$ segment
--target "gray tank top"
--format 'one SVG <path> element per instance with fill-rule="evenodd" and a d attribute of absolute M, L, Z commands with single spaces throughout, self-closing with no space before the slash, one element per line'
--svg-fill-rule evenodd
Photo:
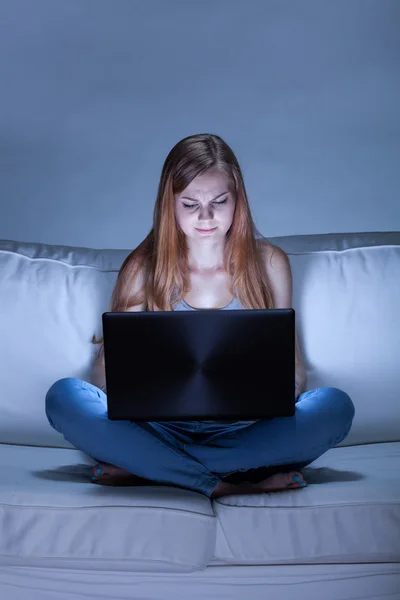
<path fill-rule="evenodd" d="M 234 421 L 201 421 L 204 423 L 216 423 L 229 425 L 233 425 L 241 427 L 245 427 L 252 424 L 257 421 Z M 203 310 L 201 309 L 196 309 L 189 305 L 183 300 L 182 300 L 176 304 L 173 311 L 190 311 Z M 233 298 L 231 302 L 226 306 L 221 308 L 220 310 L 239 310 L 243 308 L 237 299 Z"/>
<path fill-rule="evenodd" d="M 174 311 L 190 311 L 203 310 L 194 308 L 189 305 L 183 300 L 182 300 L 174 306 Z M 236 298 L 233 298 L 231 302 L 226 306 L 220 309 L 221 310 L 238 310 L 242 309 L 242 307 L 239 302 Z"/>

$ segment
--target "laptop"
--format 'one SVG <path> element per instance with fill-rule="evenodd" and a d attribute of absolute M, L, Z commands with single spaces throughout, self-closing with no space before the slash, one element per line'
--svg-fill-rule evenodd
<path fill-rule="evenodd" d="M 102 314 L 108 416 L 110 420 L 152 421 L 249 420 L 290 416 L 295 415 L 295 311 L 291 308 L 286 309 L 216 310 L 149 312 L 106 312 Z"/>

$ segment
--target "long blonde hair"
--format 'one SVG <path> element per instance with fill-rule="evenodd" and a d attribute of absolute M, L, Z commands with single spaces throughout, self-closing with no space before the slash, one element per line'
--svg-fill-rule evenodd
<path fill-rule="evenodd" d="M 190 288 L 185 236 L 176 222 L 174 195 L 182 192 L 195 177 L 211 170 L 225 173 L 230 180 L 236 200 L 233 222 L 226 236 L 224 259 L 224 268 L 231 277 L 231 292 L 239 301 L 244 308 L 273 308 L 273 302 L 260 245 L 257 238 L 263 238 L 255 226 L 250 209 L 242 173 L 237 158 L 226 142 L 217 135 L 207 134 L 197 134 L 182 139 L 169 152 L 162 169 L 153 216 L 153 226 L 146 238 L 126 258 L 121 266 L 111 300 L 110 312 L 123 312 L 132 306 L 144 304 L 147 311 L 170 311 L 177 302 L 183 298 Z M 144 281 L 139 293 L 133 294 L 134 284 L 139 272 Z M 93 336 L 92 343 L 101 343 L 103 338 L 98 340 Z"/>

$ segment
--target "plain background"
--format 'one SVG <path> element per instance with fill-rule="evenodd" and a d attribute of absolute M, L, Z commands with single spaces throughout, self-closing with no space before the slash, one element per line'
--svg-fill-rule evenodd
<path fill-rule="evenodd" d="M 150 228 L 161 165 L 170 149 L 181 138 L 196 132 L 218 133 L 231 145 L 241 164 L 256 224 L 265 237 L 298 234 L 400 230 L 400 203 L 398 195 L 400 163 L 400 0 L 0 0 L 0 239 L 101 248 L 135 248 Z"/>

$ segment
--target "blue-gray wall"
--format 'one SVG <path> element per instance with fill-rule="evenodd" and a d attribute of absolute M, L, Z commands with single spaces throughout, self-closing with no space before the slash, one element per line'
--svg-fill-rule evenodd
<path fill-rule="evenodd" d="M 352 231 L 400 230 L 399 172 L 400 168 L 400 0 L 0 0 L 0 238 L 103 248 L 131 248 L 139 242 L 150 228 L 158 177 L 166 154 L 181 137 L 198 132 L 216 132 L 230 142 L 242 165 L 256 223 L 265 236 Z"/>

